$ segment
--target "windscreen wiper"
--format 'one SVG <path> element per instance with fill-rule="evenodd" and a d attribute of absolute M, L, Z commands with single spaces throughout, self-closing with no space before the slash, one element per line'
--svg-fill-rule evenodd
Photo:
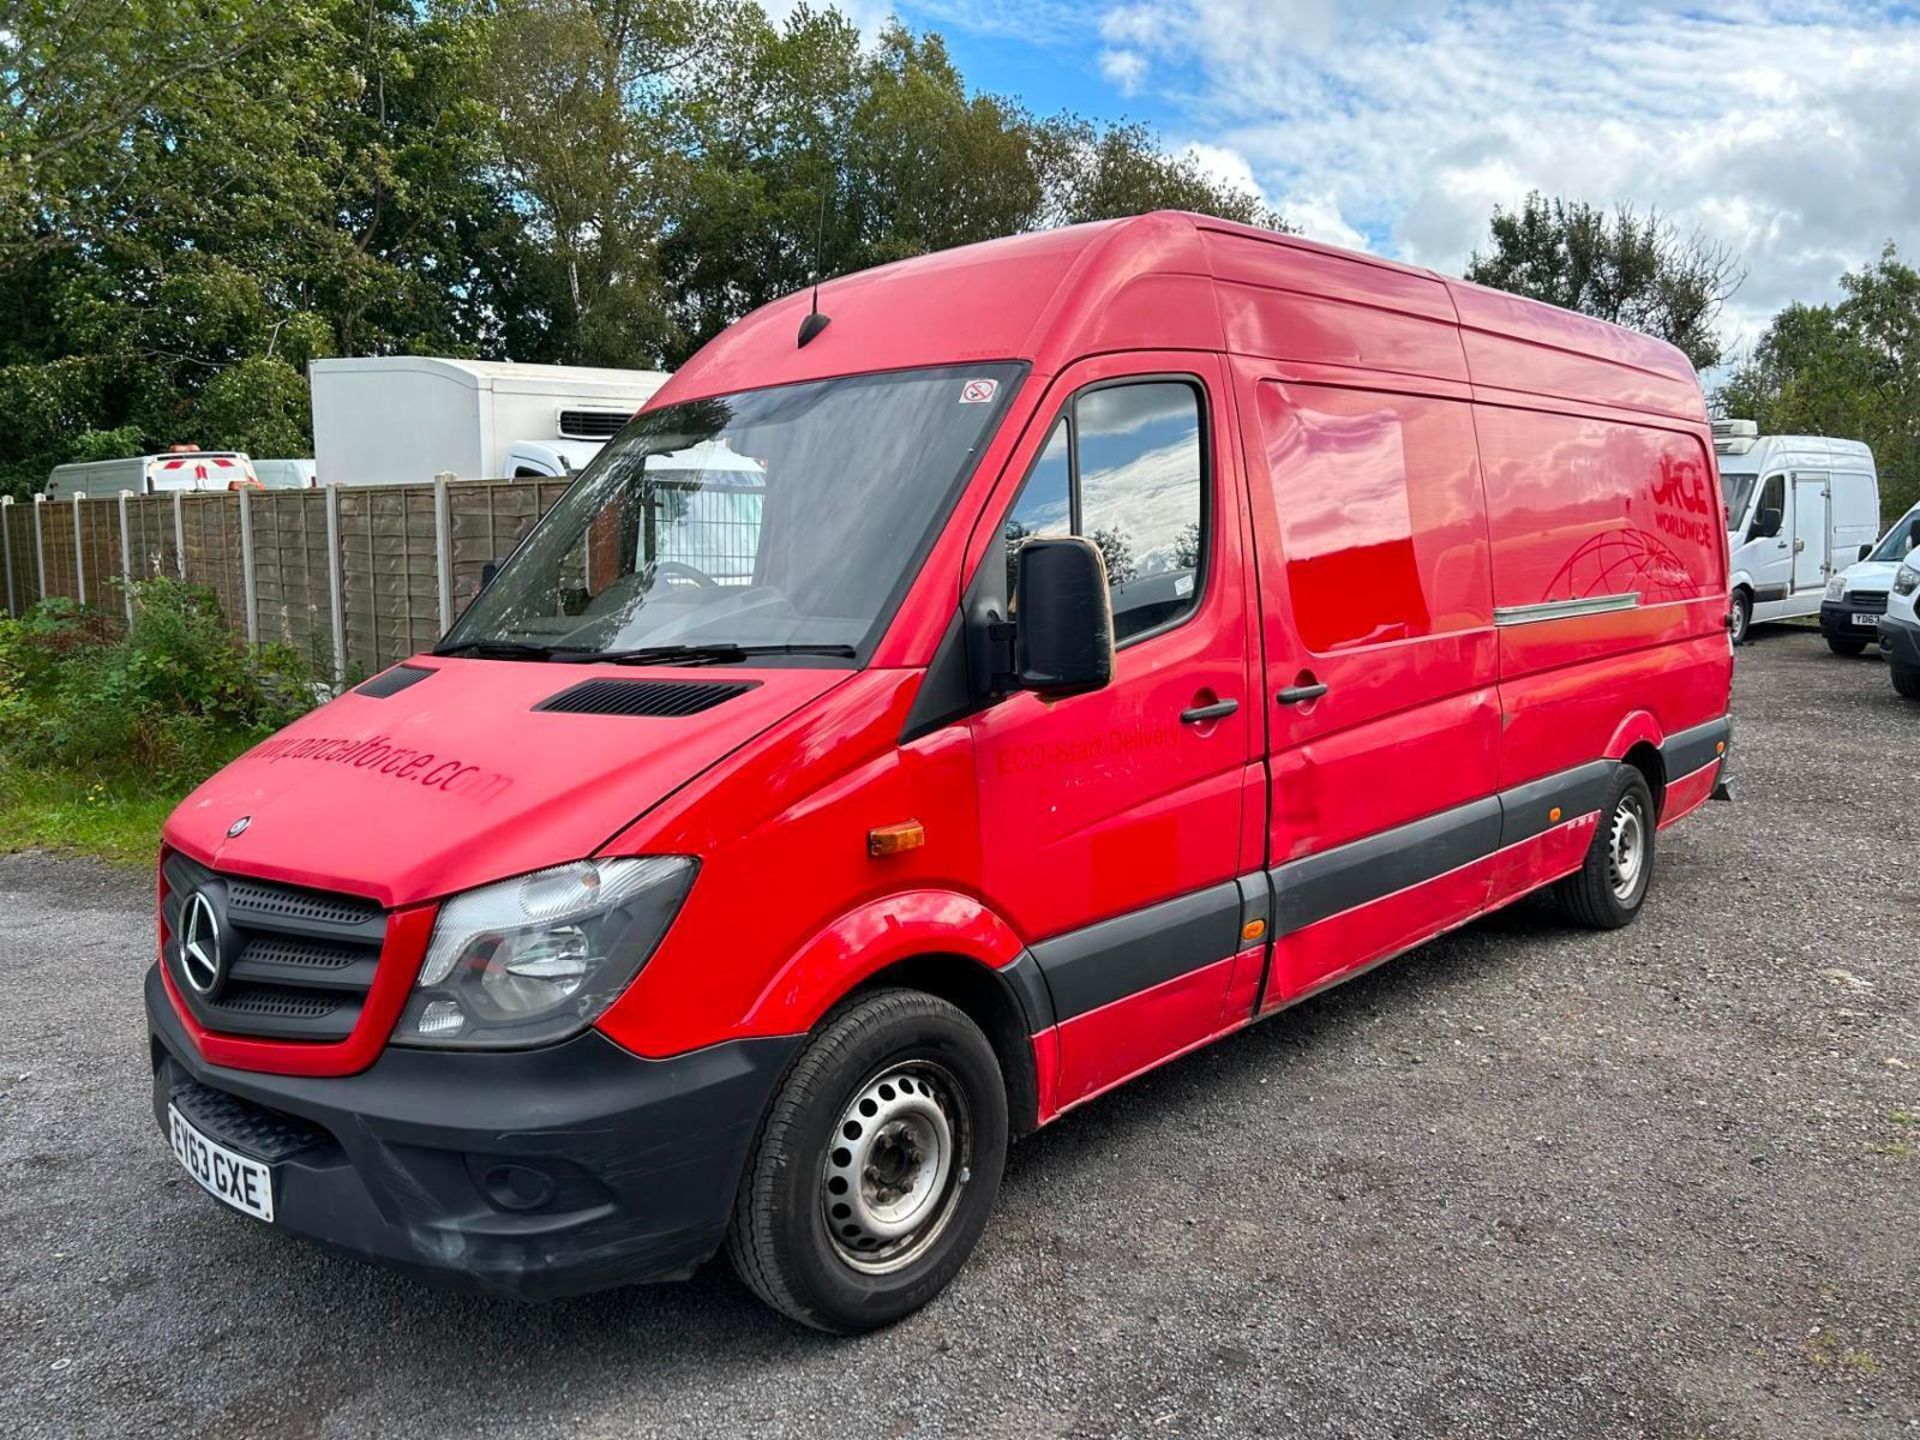
<path fill-rule="evenodd" d="M 762 655 L 817 655 L 851 659 L 857 658 L 858 651 L 852 645 L 791 643 L 763 644 L 710 643 L 706 644 L 670 644 L 600 652 L 580 651 L 555 652 L 551 658 L 567 663 L 652 664 L 698 664 L 739 663 Z"/>
<path fill-rule="evenodd" d="M 508 659 L 521 659 L 543 661 L 554 659 L 557 653 L 556 647 L 506 640 L 480 639 L 436 648 L 432 653 L 439 656 L 467 656 L 477 658 Z"/>

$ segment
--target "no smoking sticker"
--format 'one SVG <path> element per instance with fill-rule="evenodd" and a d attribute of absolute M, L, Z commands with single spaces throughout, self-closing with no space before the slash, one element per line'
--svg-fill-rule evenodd
<path fill-rule="evenodd" d="M 975 404 L 988 403 L 995 397 L 998 382 L 994 379 L 973 379 L 964 383 L 959 400 L 964 404 Z"/>

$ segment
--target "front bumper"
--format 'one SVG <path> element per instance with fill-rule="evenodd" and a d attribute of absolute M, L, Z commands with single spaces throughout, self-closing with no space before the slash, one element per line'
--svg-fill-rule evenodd
<path fill-rule="evenodd" d="M 622 1284 L 684 1277 L 715 1252 L 723 1236 L 744 1162 L 767 1101 L 801 1036 L 735 1041 L 667 1060 L 637 1058 L 594 1030 L 565 1043 L 518 1052 L 470 1053 L 388 1048 L 367 1071 L 337 1079 L 278 1076 L 207 1065 L 188 1041 L 154 966 L 146 977 L 155 1116 L 165 1134 L 169 1103 L 210 1138 L 273 1166 L 275 1226 L 332 1248 L 465 1288 L 524 1299 L 554 1298 Z"/>
<path fill-rule="evenodd" d="M 1877 638 L 1880 647 L 1891 664 L 1904 668 L 1920 670 L 1920 625 L 1901 617 L 1883 616 L 1877 628 Z"/>
<path fill-rule="evenodd" d="M 1820 629 L 1827 639 L 1873 643 L 1877 636 L 1877 623 L 1881 616 L 1879 612 L 1870 608 L 1856 609 L 1844 599 L 1837 601 L 1823 600 L 1820 611 Z M 1862 614 L 1869 615 L 1874 623 L 1856 624 L 1853 617 Z"/>

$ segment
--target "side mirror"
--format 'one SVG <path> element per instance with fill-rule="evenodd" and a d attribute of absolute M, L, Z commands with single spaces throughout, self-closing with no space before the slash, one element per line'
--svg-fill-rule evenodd
<path fill-rule="evenodd" d="M 500 567 L 500 560 L 488 560 L 483 566 L 481 577 L 481 588 L 484 588 L 492 583 Z"/>
<path fill-rule="evenodd" d="M 1870 543 L 1863 543 L 1859 548 L 1857 559 L 1865 561 L 1871 553 L 1874 546 Z"/>
<path fill-rule="evenodd" d="M 1018 687 L 1048 696 L 1065 696 L 1103 688 L 1112 679 L 1114 647 L 1111 603 L 1104 561 L 1097 546 L 1081 536 L 1030 539 L 1021 547 L 1012 609 L 1015 626 L 1014 676 Z"/>
<path fill-rule="evenodd" d="M 1774 507 L 1758 510 L 1754 524 L 1754 538 L 1775 538 L 1779 535 L 1783 519 L 1783 511 Z"/>

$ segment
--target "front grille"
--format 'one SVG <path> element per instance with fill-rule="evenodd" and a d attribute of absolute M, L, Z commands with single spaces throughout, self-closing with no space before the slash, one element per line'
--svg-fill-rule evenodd
<path fill-rule="evenodd" d="M 1844 603 L 1852 610 L 1884 612 L 1888 602 L 1888 592 L 1874 590 L 1848 591 L 1844 598 Z"/>
<path fill-rule="evenodd" d="M 163 864 L 163 916 L 168 937 L 164 958 L 177 988 L 197 1022 L 212 1032 L 265 1039 L 334 1042 L 351 1035 L 375 976 L 386 929 L 386 915 L 376 903 L 359 897 L 317 891 L 216 872 L 174 852 Z M 182 930 L 190 896 L 205 893 L 217 919 L 223 975 L 210 996 L 191 985 L 184 964 Z"/>

